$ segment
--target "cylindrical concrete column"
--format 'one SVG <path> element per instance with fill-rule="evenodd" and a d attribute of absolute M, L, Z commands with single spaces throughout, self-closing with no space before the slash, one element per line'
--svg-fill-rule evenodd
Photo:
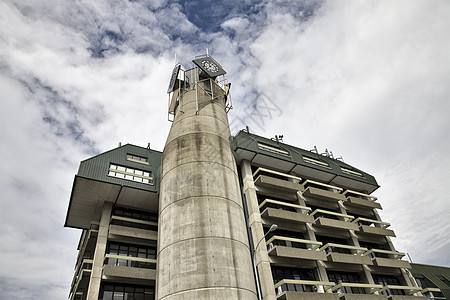
<path fill-rule="evenodd" d="M 256 299 L 256 293 L 249 246 L 235 161 L 229 143 L 230 131 L 225 106 L 224 92 L 217 86 L 214 91 L 214 101 L 200 86 L 195 86 L 180 96 L 180 102 L 163 153 L 160 190 L 158 254 L 157 299 Z"/>

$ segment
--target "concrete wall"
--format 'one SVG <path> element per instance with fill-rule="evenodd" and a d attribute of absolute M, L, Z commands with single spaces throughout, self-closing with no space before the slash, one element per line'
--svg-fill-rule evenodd
<path fill-rule="evenodd" d="M 255 282 L 252 267 L 242 201 L 234 157 L 231 151 L 229 141 L 230 131 L 224 103 L 223 92 L 214 100 L 197 86 L 182 95 L 163 153 L 160 192 L 158 246 L 157 299 L 256 299 Z"/>

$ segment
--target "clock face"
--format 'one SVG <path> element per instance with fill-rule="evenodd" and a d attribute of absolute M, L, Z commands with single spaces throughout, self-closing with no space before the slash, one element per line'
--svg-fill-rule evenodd
<path fill-rule="evenodd" d="M 203 68 L 212 73 L 217 73 L 219 71 L 219 67 L 214 63 L 211 61 L 207 60 L 203 60 L 201 63 L 201 64 L 203 67 Z"/>
<path fill-rule="evenodd" d="M 202 76 L 204 76 L 212 78 L 226 74 L 225 70 L 220 66 L 220 64 L 215 61 L 209 56 L 205 56 L 207 57 L 203 57 L 193 60 L 193 63 L 197 66 L 202 70 L 203 74 Z"/>

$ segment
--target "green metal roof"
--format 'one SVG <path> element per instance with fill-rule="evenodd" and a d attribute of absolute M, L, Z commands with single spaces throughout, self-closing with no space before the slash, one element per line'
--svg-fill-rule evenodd
<path fill-rule="evenodd" d="M 288 173 L 298 175 L 299 177 L 317 180 L 326 183 L 333 183 L 339 186 L 358 191 L 367 193 L 371 193 L 379 187 L 373 176 L 344 162 L 287 144 L 246 132 L 242 130 L 233 137 L 231 137 L 231 146 L 236 155 L 237 161 L 244 159 L 251 161 L 254 165 L 267 167 Z"/>
<path fill-rule="evenodd" d="M 162 152 L 127 144 L 92 157 L 81 162 L 77 175 L 75 176 L 66 219 L 65 226 L 77 228 L 88 229 L 92 221 L 97 221 L 99 220 L 104 202 L 109 202 L 119 205 L 152 211 L 158 211 L 158 196 L 160 177 L 159 179 Z M 151 184 L 136 181 L 123 178 L 119 178 L 114 175 L 118 173 L 124 175 L 123 177 L 130 172 L 142 172 L 139 177 L 139 173 L 135 176 L 126 176 L 136 179 L 144 177 L 153 178 Z M 123 171 L 111 173 L 112 166 L 120 166 Z M 148 173 L 149 176 L 144 176 L 144 172 Z M 146 161 L 138 160 L 142 159 Z"/>
<path fill-rule="evenodd" d="M 449 286 L 450 278 L 450 268 L 446 267 L 430 265 L 411 263 L 412 270 L 411 271 L 414 277 L 419 278 L 424 278 L 426 279 L 442 291 L 442 292 L 447 299 L 450 299 L 450 284 Z M 435 287 L 433 286 L 426 286 L 429 287 Z"/>

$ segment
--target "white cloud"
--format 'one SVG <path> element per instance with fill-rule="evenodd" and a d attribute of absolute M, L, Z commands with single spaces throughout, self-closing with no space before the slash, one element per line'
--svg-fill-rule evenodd
<path fill-rule="evenodd" d="M 374 175 L 382 187 L 375 193 L 385 210 L 381 212 L 383 219 L 391 223 L 398 236 L 394 241 L 400 251 L 408 251 L 416 262 L 450 265 L 448 228 L 449 208 L 445 195 L 450 185 L 449 81 L 449 4 L 445 1 L 417 1 L 322 1 L 260 3 L 245 11 L 238 4 L 220 23 L 224 31 L 206 33 L 187 18 L 181 5 L 163 1 L 148 3 L 137 1 L 100 1 L 83 3 L 67 1 L 31 1 L 14 3 L 7 1 L 0 3 L 0 94 L 3 106 L 1 113 L 1 156 L 7 158 L 1 167 L 1 214 L 2 268 L 0 272 L 1 294 L 9 299 L 60 299 L 67 296 L 72 277 L 79 231 L 63 227 L 73 177 L 81 160 L 126 142 L 162 150 L 170 125 L 167 119 L 167 97 L 165 93 L 176 53 L 186 69 L 191 66 L 190 59 L 207 49 L 227 70 L 232 86 L 233 109 L 229 120 L 241 128 L 245 123 L 255 132 L 268 137 L 283 133 L 285 142 L 307 149 L 317 145 L 321 151 L 328 148 L 351 164 Z M 249 119 L 248 114 L 256 99 L 270 101 L 279 110 L 263 124 L 256 119 Z M 432 251 L 423 251 L 423 244 L 435 245 Z M 17 287 L 30 287 L 19 293 Z"/>

